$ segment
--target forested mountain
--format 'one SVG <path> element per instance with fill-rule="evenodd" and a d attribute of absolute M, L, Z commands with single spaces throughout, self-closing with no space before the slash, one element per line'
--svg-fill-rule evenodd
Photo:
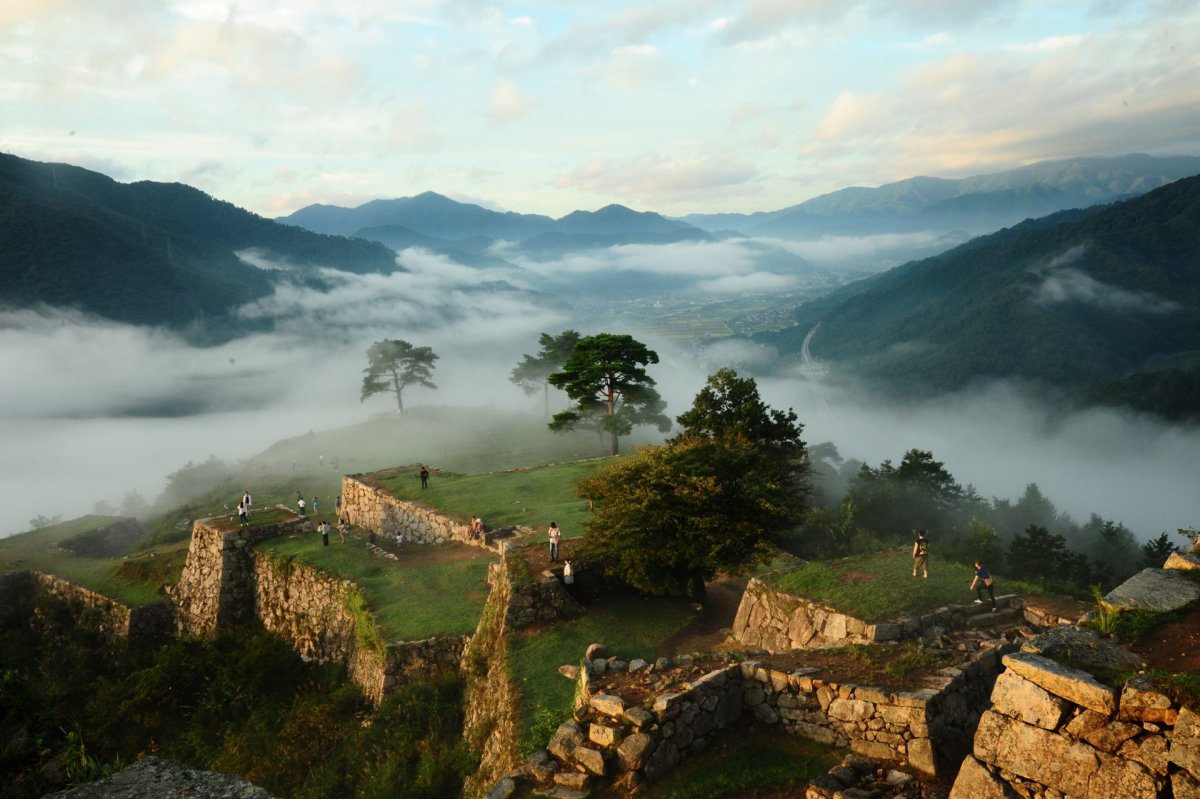
<path fill-rule="evenodd" d="M 1171 413 L 1186 416 L 1197 411 L 1197 366 L 1200 362 L 1200 178 L 1188 178 L 1127 201 L 1086 210 L 1063 212 L 982 237 L 935 257 L 912 263 L 850 285 L 796 310 L 796 327 L 761 337 L 786 352 L 800 353 L 805 336 L 820 323 L 810 345 L 813 356 L 906 393 L 930 393 L 956 389 L 989 378 L 1017 378 L 1079 392 L 1093 402 L 1137 400 L 1137 386 L 1154 386 L 1185 401 Z M 1156 401 L 1166 407 L 1180 404 L 1160 396 Z"/>
<path fill-rule="evenodd" d="M 683 220 L 709 231 L 732 228 L 748 235 L 805 238 L 827 235 L 858 235 L 920 231 L 946 232 L 958 229 L 974 234 L 990 232 L 1004 226 L 1067 209 L 1086 207 L 1139 195 L 1181 178 L 1200 174 L 1200 158 L 1187 156 L 1167 157 L 1129 155 L 1110 158 L 1079 158 L 1034 164 L 1009 171 L 960 179 L 916 177 L 873 188 L 853 187 L 829 193 L 777 211 L 752 214 L 692 214 Z"/>
<path fill-rule="evenodd" d="M 394 254 L 378 243 L 321 235 L 279 224 L 212 197 L 188 185 L 148 182 L 120 183 L 98 173 L 70 165 L 39 163 L 0 153 L 0 301 L 15 308 L 40 304 L 78 308 L 113 320 L 190 329 L 199 339 L 228 337 L 236 332 L 236 321 L 227 316 L 230 308 L 270 293 L 273 282 L 321 265 L 351 272 L 395 271 Z M 252 250 L 263 261 L 281 266 L 283 271 L 259 268 L 236 254 Z"/>

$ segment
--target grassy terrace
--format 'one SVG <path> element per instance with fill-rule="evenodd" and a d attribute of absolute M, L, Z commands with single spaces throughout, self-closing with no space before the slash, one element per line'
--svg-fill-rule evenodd
<path fill-rule="evenodd" d="M 968 603 L 976 596 L 967 590 L 975 571 L 972 567 L 946 561 L 935 556 L 930 559 L 929 578 L 912 577 L 911 548 L 901 548 L 825 562 L 808 562 L 790 571 L 770 574 L 765 577 L 767 583 L 778 590 L 804 597 L 868 622 L 887 621 L 910 615 L 927 613 L 945 605 Z M 1016 593 L 1026 595 L 1038 595 L 1046 593 L 1036 585 L 996 575 L 995 593 Z"/>
<path fill-rule="evenodd" d="M 431 545 L 406 545 L 398 561 L 383 558 L 366 549 L 364 536 L 355 532 L 343 546 L 333 531 L 329 548 L 322 546 L 320 536 L 312 533 L 276 538 L 261 543 L 257 546 L 275 560 L 302 563 L 334 575 L 352 580 L 358 585 L 385 641 L 419 640 L 433 636 L 470 633 L 475 630 L 487 593 L 486 570 L 495 555 L 479 548 L 453 544 Z"/>
<path fill-rule="evenodd" d="M 68 522 L 0 539 L 0 572 L 35 570 L 53 574 L 132 606 L 147 604 L 164 599 L 158 589 L 164 583 L 172 583 L 177 579 L 186 555 L 187 542 L 157 547 L 138 556 L 142 562 L 154 561 L 154 568 L 138 568 L 120 557 L 92 558 L 73 555 L 59 547 L 62 543 L 72 538 L 115 522 L 118 518 L 89 515 Z"/>
<path fill-rule="evenodd" d="M 374 473 L 368 477 L 398 498 L 417 501 L 467 521 L 473 515 L 481 516 L 489 527 L 523 524 L 544 532 L 551 520 L 557 521 L 565 539 L 582 535 L 582 522 L 590 516 L 586 502 L 575 495 L 572 486 L 576 480 L 592 474 L 613 460 L 603 459 L 546 466 L 532 469 L 476 475 L 434 474 L 429 489 L 421 490 L 417 470 L 406 468 Z"/>

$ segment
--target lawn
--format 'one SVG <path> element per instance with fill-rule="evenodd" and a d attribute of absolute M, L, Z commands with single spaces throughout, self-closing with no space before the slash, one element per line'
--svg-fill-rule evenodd
<path fill-rule="evenodd" d="M 355 532 L 345 545 L 339 544 L 335 530 L 329 547 L 322 546 L 320 536 L 315 533 L 277 538 L 260 543 L 258 547 L 278 559 L 290 559 L 354 581 L 363 594 L 385 641 L 413 641 L 435 636 L 472 633 L 476 627 L 487 595 L 486 576 L 488 564 L 496 558 L 493 554 L 479 548 L 453 544 L 429 545 L 407 545 L 398 562 L 381 557 L 366 549 L 364 536 Z"/>
<path fill-rule="evenodd" d="M 146 579 L 122 567 L 125 561 L 120 557 L 92 558 L 73 555 L 59 548 L 60 543 L 79 535 L 119 521 L 119 517 L 89 515 L 48 527 L 0 539 L 0 572 L 35 570 L 53 574 L 131 606 L 148 604 L 164 599 L 158 589 L 165 582 L 174 582 L 157 573 Z M 162 563 L 170 563 L 182 569 L 180 550 L 186 555 L 186 543 L 156 550 L 155 557 L 164 556 Z"/>
<path fill-rule="evenodd" d="M 888 621 L 907 616 L 927 613 L 945 605 L 969 603 L 976 595 L 968 590 L 974 571 L 972 567 L 947 561 L 935 556 L 930 559 L 929 578 L 912 577 L 911 548 L 900 548 L 835 560 L 807 562 L 793 570 L 766 576 L 766 582 L 776 589 L 812 600 L 868 622 Z M 996 575 L 996 594 L 1009 593 L 1040 595 L 1046 592 L 1035 585 Z"/>
<path fill-rule="evenodd" d="M 417 501 L 464 520 L 478 514 L 490 528 L 521 524 L 544 532 L 552 520 L 558 522 L 564 538 L 572 538 L 583 534 L 582 524 L 590 515 L 586 501 L 576 496 L 572 488 L 574 482 L 613 462 L 607 458 L 523 470 L 474 475 L 445 474 L 432 476 L 429 489 L 421 490 L 416 469 L 396 469 L 369 476 L 398 498 Z"/>
<path fill-rule="evenodd" d="M 640 658 L 651 660 L 660 655 L 673 654 L 660 651 L 660 644 L 692 621 L 696 614 L 690 602 L 682 598 L 651 598 L 616 597 L 588 607 L 586 615 L 578 619 L 544 628 L 511 634 L 509 645 L 509 657 L 514 679 L 522 697 L 523 750 L 544 746 L 553 730 L 569 716 L 575 684 L 558 673 L 558 666 L 566 664 L 578 664 L 589 644 L 599 642 L 607 645 L 611 654 L 625 660 Z"/>

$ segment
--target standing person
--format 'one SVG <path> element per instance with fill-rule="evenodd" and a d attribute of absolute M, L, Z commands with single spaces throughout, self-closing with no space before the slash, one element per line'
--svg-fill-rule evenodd
<path fill-rule="evenodd" d="M 983 604 L 983 591 L 985 587 L 989 595 L 991 607 L 991 612 L 996 612 L 997 608 L 994 590 L 994 580 L 989 571 L 980 560 L 974 561 L 975 569 L 975 573 L 968 590 L 975 590 L 978 596 L 974 601 L 975 604 Z"/>
<path fill-rule="evenodd" d="M 551 521 L 548 532 L 550 559 L 553 562 L 557 562 L 559 555 L 559 546 L 561 535 L 560 531 L 555 521 Z"/>
<path fill-rule="evenodd" d="M 329 545 L 329 534 L 330 526 L 328 521 L 324 521 L 320 523 L 319 528 L 322 536 L 323 546 L 328 547 Z"/>
<path fill-rule="evenodd" d="M 422 490 L 428 488 L 429 484 L 429 478 L 430 474 L 428 468 L 422 464 L 419 473 L 421 486 Z"/>
<path fill-rule="evenodd" d="M 335 499 L 335 516 L 341 519 L 342 497 L 340 493 Z"/>
<path fill-rule="evenodd" d="M 923 573 L 923 577 L 928 579 L 928 563 L 929 543 L 926 531 L 923 529 L 917 531 L 917 535 L 914 545 L 912 554 L 914 561 L 912 576 L 915 577 L 919 568 Z"/>
<path fill-rule="evenodd" d="M 299 514 L 302 518 L 306 516 L 306 506 L 305 501 L 302 496 L 297 500 Z"/>
<path fill-rule="evenodd" d="M 315 494 L 312 500 L 314 515 L 319 515 L 319 499 Z"/>
<path fill-rule="evenodd" d="M 563 576 L 564 585 L 571 586 L 574 582 L 574 575 L 573 568 L 570 561 L 566 560 L 564 565 Z"/>
<path fill-rule="evenodd" d="M 339 522 L 338 530 L 341 542 L 342 544 L 346 543 L 346 534 L 348 525 L 344 519 Z"/>
<path fill-rule="evenodd" d="M 246 506 L 244 502 L 239 502 L 237 507 L 240 525 L 245 525 L 248 523 L 248 519 Z"/>
<path fill-rule="evenodd" d="M 242 500 L 242 503 L 244 506 L 248 517 L 251 509 L 252 499 L 249 489 L 245 489 Z"/>

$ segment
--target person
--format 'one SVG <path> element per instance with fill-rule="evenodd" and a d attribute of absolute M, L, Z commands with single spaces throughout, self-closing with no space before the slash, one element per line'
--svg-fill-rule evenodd
<path fill-rule="evenodd" d="M 397 532 L 396 537 L 396 544 L 398 552 L 402 548 L 404 541 L 404 536 L 403 532 Z"/>
<path fill-rule="evenodd" d="M 248 517 L 250 511 L 252 502 L 252 498 L 250 493 L 248 489 L 245 489 L 243 495 L 242 502 L 245 508 Z"/>
<path fill-rule="evenodd" d="M 312 500 L 314 515 L 319 515 L 319 499 L 315 494 Z"/>
<path fill-rule="evenodd" d="M 912 576 L 916 577 L 918 569 L 922 570 L 924 578 L 928 579 L 928 560 L 929 544 L 926 530 L 922 529 L 917 531 L 917 536 L 914 544 L 912 556 L 914 560 Z"/>
<path fill-rule="evenodd" d="M 248 521 L 246 506 L 244 502 L 239 502 L 237 507 L 239 519 L 241 525 L 246 525 Z"/>
<path fill-rule="evenodd" d="M 550 561 L 557 562 L 559 555 L 559 545 L 561 537 L 560 531 L 555 521 L 551 521 L 548 533 L 549 541 Z"/>
<path fill-rule="evenodd" d="M 563 580 L 565 585 L 573 585 L 574 581 L 574 572 L 571 563 L 568 559 L 564 564 L 563 575 Z"/>
<path fill-rule="evenodd" d="M 428 468 L 422 464 L 419 473 L 421 486 L 422 490 L 428 488 L 429 484 L 429 478 L 430 474 Z"/>
<path fill-rule="evenodd" d="M 480 517 L 472 516 L 472 539 L 482 539 L 486 528 Z"/>
<path fill-rule="evenodd" d="M 329 545 L 329 532 L 330 526 L 328 521 L 324 521 L 320 523 L 319 527 L 323 542 L 323 546 L 328 547 Z"/>
<path fill-rule="evenodd" d="M 335 516 L 341 518 L 342 498 L 341 493 L 335 499 Z"/>
<path fill-rule="evenodd" d="M 339 522 L 338 530 L 340 538 L 342 544 L 346 543 L 346 534 L 348 527 L 348 525 L 344 519 Z"/>
<path fill-rule="evenodd" d="M 990 598 L 991 608 L 991 612 L 996 612 L 997 608 L 994 590 L 994 579 L 984 564 L 978 560 L 974 561 L 975 568 L 975 574 L 968 590 L 975 590 L 978 596 L 974 601 L 975 604 L 983 604 L 983 591 L 986 587 Z"/>
<path fill-rule="evenodd" d="M 306 509 L 305 500 L 301 496 L 297 501 L 298 506 L 299 514 L 302 517 L 306 516 Z"/>

